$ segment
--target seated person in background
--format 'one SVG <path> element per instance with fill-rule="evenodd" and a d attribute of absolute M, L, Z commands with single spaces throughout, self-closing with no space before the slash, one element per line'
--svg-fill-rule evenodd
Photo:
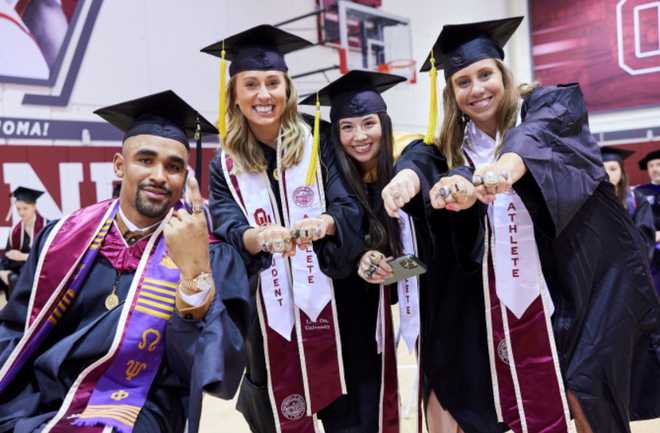
<path fill-rule="evenodd" d="M 643 246 L 648 252 L 649 258 L 652 258 L 655 247 L 655 230 L 653 214 L 650 204 L 643 195 L 629 187 L 628 177 L 625 171 L 623 161 L 635 152 L 633 151 L 611 147 L 600 147 L 604 167 L 609 177 L 610 182 L 615 186 L 615 193 L 619 201 L 628 212 L 639 231 L 642 236 Z"/>
<path fill-rule="evenodd" d="M 5 249 L 4 256 L 0 260 L 0 289 L 5 291 L 8 299 L 12 289 L 15 285 L 20 273 L 21 269 L 26 261 L 35 237 L 44 226 L 46 221 L 38 212 L 36 208 L 36 201 L 44 192 L 20 186 L 12 194 L 15 200 L 15 207 L 20 218 L 19 223 L 12 229 Z"/>
<path fill-rule="evenodd" d="M 187 184 L 191 201 L 190 212 L 181 200 L 186 184 L 189 149 L 188 139 L 196 131 L 215 134 L 217 130 L 174 93 L 168 91 L 98 110 L 97 114 L 125 132 L 122 150 L 113 157 L 114 173 L 123 180 L 119 199 L 93 204 L 46 226 L 35 241 L 35 252 L 30 256 L 6 307 L 0 313 L 0 432 L 149 432 L 182 433 L 187 423 L 189 432 L 197 432 L 203 391 L 231 399 L 237 388 L 244 368 L 241 337 L 221 300 L 248 288 L 242 260 L 229 244 L 217 242 L 209 235 L 198 183 L 190 177 Z"/>

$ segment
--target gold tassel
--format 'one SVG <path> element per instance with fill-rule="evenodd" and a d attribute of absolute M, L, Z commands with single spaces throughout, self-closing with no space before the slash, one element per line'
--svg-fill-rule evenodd
<path fill-rule="evenodd" d="M 437 113 L 438 109 L 437 92 L 437 70 L 435 64 L 435 59 L 432 51 L 430 60 L 431 64 L 430 75 L 430 94 L 429 117 L 428 125 L 426 134 L 424 138 L 424 143 L 429 145 L 434 143 L 435 139 L 435 134 L 437 126 Z"/>
<path fill-rule="evenodd" d="M 219 115 L 217 124 L 221 139 L 224 141 L 226 134 L 226 69 L 227 67 L 225 57 L 226 53 L 224 47 L 224 41 L 221 53 L 220 66 L 220 73 L 219 106 Z"/>
<path fill-rule="evenodd" d="M 316 169 L 318 162 L 318 158 L 320 143 L 320 102 L 318 92 L 316 98 L 316 110 L 314 116 L 313 139 L 313 144 L 311 157 L 305 182 L 306 186 L 310 186 L 314 183 L 316 174 Z"/>

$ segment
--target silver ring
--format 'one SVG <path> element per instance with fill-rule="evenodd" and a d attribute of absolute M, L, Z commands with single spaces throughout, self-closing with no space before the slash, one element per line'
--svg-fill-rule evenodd
<path fill-rule="evenodd" d="M 483 179 L 485 186 L 490 187 L 497 186 L 500 176 L 496 173 L 493 171 L 489 171 L 484 174 L 484 175 Z"/>
<path fill-rule="evenodd" d="M 193 204 L 192 207 L 192 213 L 196 215 L 199 214 L 201 214 L 203 211 L 203 207 L 197 204 Z"/>
<path fill-rule="evenodd" d="M 276 252 L 280 252 L 283 250 L 284 246 L 284 242 L 281 240 L 276 240 L 272 242 L 272 244 L 273 250 Z"/>
<path fill-rule="evenodd" d="M 473 185 L 476 186 L 480 186 L 483 182 L 483 180 L 481 176 L 479 175 L 474 175 L 472 181 Z"/>
<path fill-rule="evenodd" d="M 443 186 L 438 189 L 438 195 L 443 199 L 445 199 L 449 197 L 451 193 L 451 189 L 449 187 Z"/>

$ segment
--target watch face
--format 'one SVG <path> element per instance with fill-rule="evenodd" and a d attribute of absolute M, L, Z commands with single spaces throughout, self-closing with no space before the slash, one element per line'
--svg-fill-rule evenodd
<path fill-rule="evenodd" d="M 200 291 L 204 291 L 209 290 L 212 286 L 213 282 L 212 277 L 210 273 L 204 273 L 195 278 L 195 282 L 197 287 Z"/>

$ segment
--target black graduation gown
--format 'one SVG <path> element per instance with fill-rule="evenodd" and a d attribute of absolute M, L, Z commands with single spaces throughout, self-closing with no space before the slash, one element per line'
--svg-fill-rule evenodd
<path fill-rule="evenodd" d="M 488 433 L 505 431 L 504 426 L 497 423 L 491 384 L 487 345 L 487 338 L 480 262 L 483 249 L 483 234 L 481 227 L 485 207 L 479 203 L 463 212 L 437 211 L 430 206 L 429 191 L 439 178 L 447 174 L 448 166 L 445 157 L 434 147 L 416 139 L 405 148 L 395 166 L 396 172 L 411 168 L 420 177 L 421 191 L 403 208 L 414 218 L 417 237 L 420 257 L 427 266 L 427 272 L 421 276 L 420 303 L 421 327 L 421 367 L 424 384 L 424 398 L 428 399 L 429 391 L 433 390 L 443 407 L 450 411 L 466 433 Z"/>
<path fill-rule="evenodd" d="M 576 393 L 595 433 L 629 432 L 628 420 L 660 417 L 660 345 L 658 339 L 660 305 L 651 283 L 641 236 L 616 199 L 602 167 L 597 147 L 588 129 L 587 114 L 578 85 L 538 88 L 525 101 L 522 111 L 523 123 L 505 135 L 501 153 L 512 152 L 521 156 L 528 172 L 513 186 L 531 213 L 542 267 L 555 307 L 552 322 L 563 375 L 568 389 Z M 486 430 L 477 429 L 461 410 L 452 407 L 456 402 L 452 395 L 441 395 L 446 389 L 439 386 L 439 396 L 466 431 L 491 431 L 495 429 L 495 417 L 482 415 L 474 418 L 487 423 Z M 474 303 L 483 317 L 482 279 L 463 281 L 462 290 L 474 294 Z M 484 330 L 483 339 L 473 356 L 483 358 L 478 376 L 487 377 L 488 387 L 483 388 L 492 404 Z M 478 244 L 458 243 L 459 257 L 475 257 L 480 270 L 482 253 L 474 254 L 477 245 L 483 245 L 483 240 L 477 239 Z M 438 170 L 424 173 L 423 167 L 417 172 L 429 182 Z M 485 399 L 473 396 L 465 401 L 470 406 L 483 403 Z M 483 236 L 483 223 L 471 226 Z M 442 374 L 456 375 L 456 370 L 437 370 Z M 447 284 L 447 289 L 457 291 L 458 287 Z M 435 358 L 421 361 L 435 363 Z M 468 213 L 464 221 L 472 219 Z"/>
<path fill-rule="evenodd" d="M 4 256 L 0 260 L 0 270 L 10 270 L 9 279 L 9 284 L 8 286 L 0 279 L 0 290 L 4 290 L 9 296 L 11 289 L 15 286 L 23 266 L 26 262 L 12 260 Z M 19 251 L 26 254 L 30 252 L 30 247 L 31 239 L 29 233 L 24 232 L 23 237 L 23 241 L 19 249 Z M 5 253 L 11 249 L 10 244 L 8 239 L 7 245 L 5 249 Z"/>
<path fill-rule="evenodd" d="M 366 248 L 358 256 L 352 267 L 353 271 L 348 277 L 335 282 L 335 294 L 342 345 L 346 381 L 348 394 L 341 397 L 319 413 L 319 418 L 323 420 L 326 431 L 341 431 L 352 428 L 362 433 L 374 433 L 378 431 L 382 360 L 381 355 L 377 353 L 376 332 L 380 292 L 380 286 L 368 283 L 358 276 L 357 272 L 359 261 Z M 366 184 L 365 191 L 372 208 L 376 208 L 377 202 L 381 200 L 381 192 L 372 184 Z M 390 298 L 393 304 L 396 299 L 396 284 L 391 289 Z M 362 237 L 368 230 L 366 217 L 362 229 Z"/>
<path fill-rule="evenodd" d="M 642 195 L 646 201 L 650 204 L 654 219 L 655 231 L 660 231 L 660 185 L 649 184 L 639 186 L 634 190 Z M 660 248 L 656 248 L 653 255 L 651 267 L 657 292 L 660 294 Z M 655 240 L 655 232 L 654 234 L 654 242 Z"/>
<path fill-rule="evenodd" d="M 224 242 L 211 246 L 212 273 L 218 291 L 204 319 L 200 321 L 182 319 L 176 314 L 168 321 L 165 337 L 166 344 L 165 355 L 134 429 L 135 433 L 146 432 L 182 433 L 188 417 L 189 431 L 196 432 L 201 411 L 202 392 L 208 392 L 222 398 L 231 398 L 238 386 L 244 365 L 241 336 L 236 327 L 230 320 L 221 298 L 247 291 L 247 279 L 242 261 L 233 248 Z M 0 396 L 0 432 L 26 433 L 35 431 L 49 421 L 56 413 L 70 387 L 81 371 L 108 351 L 112 342 L 125 297 L 128 292 L 134 273 L 122 273 L 117 280 L 117 294 L 121 302 L 117 308 L 107 312 L 104 303 L 118 275 L 106 258 L 98 254 L 89 276 L 68 312 L 42 345 L 35 358 L 24 367 L 5 393 Z M 0 313 L 0 364 L 4 363 L 22 335 L 38 254 L 31 254 L 8 304 Z M 40 251 L 55 223 L 50 223 L 35 240 L 36 251 Z"/>
<path fill-rule="evenodd" d="M 233 199 L 222 170 L 220 151 L 210 163 L 209 201 L 215 234 L 235 247 L 242 257 L 250 277 L 251 297 L 250 309 L 240 327 L 246 340 L 247 362 L 246 374 L 241 386 L 236 409 L 242 412 L 252 431 L 260 433 L 275 432 L 274 422 L 267 389 L 267 376 L 261 331 L 259 326 L 255 297 L 259 272 L 269 267 L 271 262 L 271 255 L 263 252 L 253 256 L 246 251 L 243 244 L 243 234 L 250 226 L 237 203 Z M 361 230 L 363 214 L 354 196 L 348 192 L 337 166 L 332 148 L 321 140 L 320 158 L 326 198 L 326 213 L 334 218 L 336 226 L 336 234 L 316 242 L 313 246 L 322 271 L 333 279 L 336 293 L 343 289 L 337 281 L 350 275 L 355 269 L 355 263 L 364 247 Z M 261 143 L 260 145 L 268 164 L 267 174 L 274 194 L 281 210 L 278 181 L 273 177 L 273 172 L 276 167 L 276 155 L 275 150 Z M 351 356 L 345 351 L 344 356 Z"/>

